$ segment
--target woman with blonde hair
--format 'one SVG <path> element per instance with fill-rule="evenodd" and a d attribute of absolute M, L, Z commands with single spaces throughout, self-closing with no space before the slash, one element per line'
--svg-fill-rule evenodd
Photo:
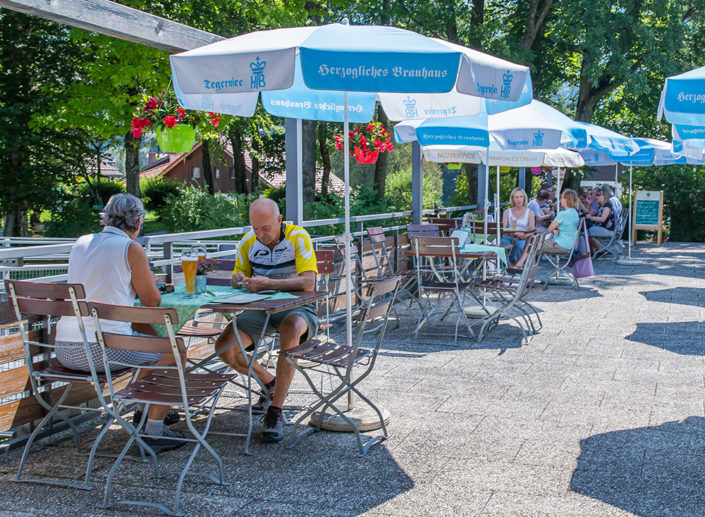
<path fill-rule="evenodd" d="M 517 187 L 512 190 L 510 197 L 510 202 L 511 206 L 505 210 L 502 223 L 503 228 L 507 230 L 511 230 L 511 234 L 504 234 L 501 240 L 502 245 L 512 245 L 509 257 L 509 261 L 512 265 L 520 259 L 528 237 L 535 229 L 535 216 L 533 212 L 527 208 L 528 200 L 525 191 L 521 188 Z"/>
<path fill-rule="evenodd" d="M 544 241 L 543 248 L 543 254 L 569 254 L 574 245 L 577 234 L 579 222 L 579 216 L 576 209 L 577 209 L 579 202 L 578 194 L 572 189 L 565 189 L 561 195 L 560 200 L 562 209 L 556 216 L 554 220 L 548 228 L 548 233 Z M 513 269 L 517 272 L 523 267 L 527 254 L 523 253 L 520 259 L 515 265 Z"/>

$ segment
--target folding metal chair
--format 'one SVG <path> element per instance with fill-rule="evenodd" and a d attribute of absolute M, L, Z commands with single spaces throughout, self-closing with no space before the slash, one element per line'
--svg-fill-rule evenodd
<path fill-rule="evenodd" d="M 28 437 L 15 481 L 43 483 L 83 489 L 92 489 L 90 479 L 99 444 L 115 418 L 114 407 L 104 399 L 102 385 L 109 381 L 106 374 L 97 372 L 89 344 L 86 338 L 82 317 L 90 315 L 86 303 L 78 300 L 85 298 L 84 287 L 79 284 L 58 284 L 11 280 L 5 280 L 5 286 L 15 310 L 25 354 L 25 360 L 34 397 L 47 413 Z M 75 424 L 61 411 L 66 409 L 81 411 L 104 411 L 108 417 L 101 429 L 90 451 L 84 479 L 81 484 L 53 478 L 22 476 L 33 443 L 54 418 L 58 416 L 71 432 L 78 453 L 83 454 L 81 439 Z M 56 350 L 63 347 L 49 342 L 50 327 L 60 316 L 75 316 L 80 330 L 90 372 L 85 372 L 65 368 L 53 357 Z M 87 386 L 92 387 L 101 406 L 97 409 L 70 404 L 76 389 Z M 30 337 L 31 328 L 25 320 L 33 316 L 42 316 L 44 321 L 44 338 L 40 341 Z M 135 372 L 122 370 L 119 381 L 125 380 L 125 376 Z M 55 383 L 66 383 L 64 387 L 52 388 Z"/>
<path fill-rule="evenodd" d="M 542 279 L 543 283 L 543 290 L 547 289 L 549 282 L 553 280 L 565 279 L 570 280 L 572 286 L 576 289 L 580 288 L 578 281 L 571 272 L 569 274 L 567 270 L 570 266 L 572 258 L 575 252 L 575 248 L 584 225 L 584 219 L 581 217 L 575 238 L 572 243 L 568 254 L 555 254 L 543 252 L 543 257 L 545 257 L 551 266 L 551 271 Z"/>
<path fill-rule="evenodd" d="M 597 237 L 591 237 L 600 243 L 603 246 L 593 254 L 593 260 L 606 256 L 608 253 L 616 259 L 624 252 L 624 247 L 622 243 L 622 237 L 626 227 L 629 214 L 627 210 L 622 210 L 613 233 L 608 239 Z"/>
<path fill-rule="evenodd" d="M 487 331 L 497 325 L 502 318 L 512 318 L 518 323 L 523 335 L 524 340 L 528 343 L 531 336 L 535 335 L 542 326 L 541 320 L 537 309 L 525 299 L 529 289 L 532 284 L 536 268 L 540 258 L 545 234 L 535 234 L 529 237 L 528 246 L 528 254 L 521 275 L 516 276 L 498 275 L 491 279 L 476 283 L 475 288 L 483 290 L 490 295 L 496 305 L 495 311 L 479 320 L 482 324 L 477 337 L 478 343 L 482 340 Z M 537 319 L 537 326 L 532 322 L 532 313 Z M 525 331 L 522 322 L 527 326 Z"/>
<path fill-rule="evenodd" d="M 141 366 L 109 360 L 105 348 L 133 351 L 148 352 L 173 355 L 176 366 L 162 366 L 151 370 L 143 377 L 116 392 L 110 383 L 110 396 L 117 406 L 116 419 L 130 437 L 109 472 L 102 508 L 109 508 L 111 504 L 113 481 L 123 459 L 135 441 L 149 453 L 154 460 L 155 474 L 159 478 L 159 462 L 156 454 L 142 438 L 151 436 L 141 430 L 151 405 L 158 404 L 173 406 L 183 410 L 185 423 L 190 434 L 185 440 L 196 443 L 178 479 L 174 501 L 173 510 L 160 503 L 141 500 L 122 499 L 120 503 L 133 504 L 155 507 L 171 515 L 182 515 L 179 511 L 180 497 L 184 480 L 200 448 L 204 447 L 215 461 L 218 473 L 217 478 L 209 474 L 200 474 L 219 485 L 226 485 L 222 459 L 206 440 L 217 401 L 227 383 L 235 375 L 185 373 L 182 358 L 185 353 L 184 340 L 176 337 L 172 324 L 179 322 L 176 310 L 168 308 L 131 307 L 94 303 L 90 303 L 89 307 L 95 322 L 97 338 L 103 352 L 103 359 L 109 381 L 114 377 L 113 367 L 139 367 Z M 100 319 L 147 324 L 164 324 L 169 337 L 123 335 L 103 332 L 100 326 Z M 126 404 L 141 403 L 145 405 L 141 422 L 135 426 L 119 415 Z M 204 428 L 201 432 L 194 427 L 193 417 L 199 413 L 206 414 Z"/>
<path fill-rule="evenodd" d="M 302 374 L 319 400 L 311 406 L 297 419 L 285 442 L 287 448 L 293 447 L 302 435 L 315 431 L 320 431 L 324 415 L 329 409 L 339 416 L 353 429 L 361 456 L 364 456 L 373 444 L 381 442 L 389 437 L 383 415 L 373 402 L 360 392 L 357 385 L 372 372 L 385 334 L 390 310 L 398 289 L 400 278 L 397 276 L 371 282 L 366 288 L 364 305 L 358 315 L 358 325 L 357 336 L 352 346 L 338 344 L 314 339 L 281 353 Z M 382 435 L 371 438 L 364 443 L 357 425 L 335 403 L 345 395 L 348 395 L 348 409 L 351 409 L 353 393 L 375 411 L 379 419 Z M 331 377 L 339 383 L 330 393 L 325 394 L 316 385 L 311 375 L 314 371 Z M 300 424 L 321 409 L 317 426 L 299 434 Z M 370 348 L 362 346 L 363 336 L 377 333 L 375 344 Z M 302 360 L 308 361 L 318 366 L 306 369 L 297 363 Z"/>
<path fill-rule="evenodd" d="M 441 305 L 441 298 L 445 295 L 450 296 L 451 302 L 441 319 L 442 321 L 451 311 L 454 306 L 458 313 L 455 328 L 455 340 L 457 344 L 458 330 L 461 320 L 465 321 L 469 336 L 474 336 L 471 323 L 464 311 L 465 296 L 470 286 L 470 282 L 463 282 L 459 265 L 459 242 L 457 238 L 447 237 L 413 237 L 412 241 L 416 263 L 416 270 L 419 299 L 426 297 L 413 335 L 417 335 L 433 314 Z M 436 293 L 439 299 L 432 301 L 429 296 Z"/>

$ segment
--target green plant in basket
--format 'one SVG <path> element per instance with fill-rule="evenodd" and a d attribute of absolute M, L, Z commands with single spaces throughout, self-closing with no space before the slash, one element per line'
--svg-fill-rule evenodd
<path fill-rule="evenodd" d="M 160 96 L 156 97 L 143 95 L 143 103 L 137 110 L 132 120 L 132 134 L 136 137 L 142 136 L 143 130 L 149 126 L 155 129 L 160 147 L 164 152 L 187 152 L 191 150 L 197 137 L 197 130 L 202 133 L 211 128 L 217 128 L 220 118 L 219 114 L 182 109 L 171 90 L 163 90 Z"/>

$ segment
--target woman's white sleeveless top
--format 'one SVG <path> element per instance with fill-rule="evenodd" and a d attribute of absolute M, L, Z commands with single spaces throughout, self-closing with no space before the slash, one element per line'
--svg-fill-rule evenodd
<path fill-rule="evenodd" d="M 68 283 L 78 283 L 84 286 L 86 293 L 86 300 L 112 304 L 134 306 L 135 293 L 131 280 L 131 271 L 127 256 L 129 245 L 134 241 L 123 231 L 113 226 L 106 226 L 101 233 L 81 236 L 76 242 L 70 251 L 68 274 Z M 56 341 L 82 342 L 81 334 L 75 317 L 62 317 L 56 326 Z M 101 320 L 101 327 L 103 331 L 122 334 L 132 334 L 131 323 Z M 92 317 L 83 317 L 87 340 L 95 343 L 95 327 Z"/>
<path fill-rule="evenodd" d="M 508 209 L 509 215 L 509 226 L 511 229 L 511 224 L 514 219 L 516 222 L 516 229 L 523 231 L 529 231 L 529 216 L 530 210 L 527 208 L 523 217 L 519 218 L 514 217 L 511 208 Z"/>

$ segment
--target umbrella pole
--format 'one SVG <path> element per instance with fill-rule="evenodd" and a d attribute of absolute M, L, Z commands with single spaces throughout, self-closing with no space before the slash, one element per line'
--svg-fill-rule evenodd
<path fill-rule="evenodd" d="M 344 217 L 344 236 L 345 254 L 344 258 L 345 264 L 345 290 L 346 312 L 346 344 L 352 347 L 352 305 L 351 288 L 352 282 L 350 252 L 351 254 L 350 213 L 349 158 L 350 157 L 348 100 L 348 92 L 344 91 L 344 126 L 343 130 L 344 138 Z"/>
<path fill-rule="evenodd" d="M 556 212 L 557 214 L 560 210 L 561 206 L 560 202 L 561 190 L 561 178 L 562 170 L 559 166 L 557 169 L 558 170 L 557 177 L 557 195 Z"/>
<path fill-rule="evenodd" d="M 496 197 L 495 208 L 495 214 L 497 229 L 497 240 L 499 245 L 501 227 L 500 222 L 501 211 L 500 206 L 500 167 L 499 164 L 496 168 L 497 177 L 496 180 L 496 192 L 495 199 Z"/>
<path fill-rule="evenodd" d="M 629 226 L 628 230 L 629 234 L 628 239 L 628 258 L 618 258 L 616 261 L 617 264 L 624 265 L 636 265 L 643 264 L 643 261 L 639 259 L 632 259 L 631 255 L 632 247 L 632 176 L 632 168 L 634 164 L 630 163 L 629 174 L 629 188 L 628 192 L 629 198 Z"/>

